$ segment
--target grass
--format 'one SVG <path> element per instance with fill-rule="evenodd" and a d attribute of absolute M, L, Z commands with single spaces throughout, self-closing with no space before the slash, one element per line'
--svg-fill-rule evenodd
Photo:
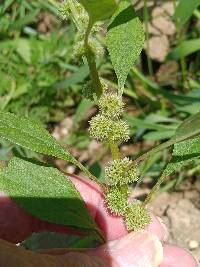
<path fill-rule="evenodd" d="M 51 128 L 68 116 L 73 117 L 74 125 L 67 140 L 62 141 L 79 150 L 87 150 L 90 140 L 86 131 L 87 123 L 86 115 L 93 105 L 82 99 L 80 93 L 82 85 L 89 77 L 89 71 L 83 62 L 78 62 L 73 56 L 73 51 L 75 30 L 72 22 L 65 23 L 61 21 L 57 10 L 51 2 L 35 0 L 31 1 L 24 0 L 20 1 L 7 0 L 0 4 L 0 75 L 1 79 L 0 94 L 0 109 L 18 114 L 25 114 L 41 122 Z M 177 33 L 170 41 L 170 51 L 165 61 L 160 63 L 150 58 L 149 54 L 144 51 L 141 59 L 129 74 L 124 94 L 127 104 L 125 117 L 131 128 L 132 138 L 129 144 L 131 146 L 136 140 L 141 146 L 140 153 L 148 148 L 148 143 L 158 143 L 168 139 L 172 136 L 176 128 L 183 119 L 199 111 L 200 83 L 199 60 L 200 54 L 197 45 L 183 56 L 180 46 L 184 45 L 184 42 L 199 38 L 200 30 L 198 23 L 198 10 L 195 10 L 194 14 L 187 22 L 184 28 L 180 28 L 176 22 Z M 159 175 L 167 159 L 167 153 L 161 153 L 149 161 L 142 168 L 143 175 L 154 177 Z M 112 70 L 108 57 L 101 57 L 98 63 L 98 68 L 105 80 L 110 81 L 109 86 L 116 88 L 116 77 Z M 178 65 L 177 70 L 163 82 L 159 82 L 157 74 L 160 68 L 172 60 Z M 0 159 L 8 158 L 10 152 L 22 154 L 28 152 L 1 141 Z M 145 8 L 138 11 L 146 26 L 151 18 L 152 7 L 148 7 L 146 0 Z M 101 175 L 101 157 L 90 161 L 91 169 Z M 147 30 L 146 38 L 151 38 L 151 34 Z M 194 174 L 199 171 L 194 164 Z M 133 152 L 130 148 L 129 155 L 131 156 Z M 187 171 L 182 175 L 187 177 Z"/>

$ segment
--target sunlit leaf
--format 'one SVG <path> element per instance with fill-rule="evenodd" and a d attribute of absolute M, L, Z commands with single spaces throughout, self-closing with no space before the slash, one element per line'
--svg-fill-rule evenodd
<path fill-rule="evenodd" d="M 9 163 L 8 167 L 3 169 L 0 174 L 0 189 L 17 202 L 21 207 L 33 215 L 43 220 L 54 223 L 77 228 L 83 230 L 96 230 L 96 225 L 89 213 L 80 195 L 68 177 L 64 175 L 56 169 L 51 167 L 43 166 L 17 158 L 13 158 Z"/>
<path fill-rule="evenodd" d="M 131 68 L 141 52 L 142 48 L 143 48 L 145 36 L 142 24 L 139 19 L 135 14 L 133 7 L 126 1 L 121 1 L 118 9 L 108 29 L 108 33 L 107 35 L 106 42 L 111 59 L 112 63 L 118 79 L 119 87 L 122 93 L 123 88 L 128 74 Z"/>

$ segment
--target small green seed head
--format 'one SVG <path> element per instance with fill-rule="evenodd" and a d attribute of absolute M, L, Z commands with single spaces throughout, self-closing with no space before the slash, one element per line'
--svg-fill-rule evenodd
<path fill-rule="evenodd" d="M 117 94 L 113 93 L 106 93 L 102 95 L 98 103 L 101 114 L 107 117 L 112 118 L 118 118 L 122 115 L 123 109 L 123 105 L 124 107 L 122 100 Z"/>
<path fill-rule="evenodd" d="M 106 82 L 106 80 L 105 82 L 103 78 L 100 78 L 100 80 L 102 87 L 103 93 L 106 93 L 108 90 L 108 86 Z"/>
<path fill-rule="evenodd" d="M 92 101 L 94 100 L 94 90 L 92 84 L 92 82 L 91 81 L 87 81 L 82 87 L 82 93 L 84 97 Z"/>
<path fill-rule="evenodd" d="M 100 114 L 97 115 L 91 119 L 90 124 L 89 131 L 91 136 L 96 139 L 102 141 L 121 143 L 123 141 L 127 141 L 129 138 L 129 129 L 127 124 L 121 120 L 117 121 L 114 121 Z"/>
<path fill-rule="evenodd" d="M 59 10 L 60 14 L 63 19 L 68 19 L 70 16 L 76 25 L 79 31 L 83 29 L 86 29 L 89 19 L 88 13 L 86 11 L 83 7 L 78 1 L 74 0 L 68 0 L 67 2 L 65 1 L 62 3 L 61 4 Z M 71 6 L 74 6 L 74 8 L 76 11 L 76 19 L 75 19 L 73 15 L 73 11 L 71 10 Z M 78 24 L 77 26 L 77 22 L 76 20 L 78 20 Z"/>
<path fill-rule="evenodd" d="M 79 58 L 79 59 L 83 57 L 85 53 L 84 41 L 80 40 L 78 40 L 74 46 L 73 49 L 73 57 L 75 58 Z"/>
<path fill-rule="evenodd" d="M 113 142 L 115 142 L 119 144 L 124 141 L 128 141 L 130 137 L 129 138 L 130 132 L 129 127 L 126 122 L 124 122 L 123 120 L 119 120 L 114 122 L 112 120 L 112 128 L 110 141 Z"/>
<path fill-rule="evenodd" d="M 139 230 L 144 229 L 146 225 L 150 223 L 151 219 L 149 214 L 147 210 L 139 203 L 138 202 L 133 204 L 126 210 L 125 216 L 125 220 L 127 228 L 130 231 L 135 231 Z"/>
<path fill-rule="evenodd" d="M 90 81 L 87 81 L 82 87 L 82 93 L 84 97 L 92 101 L 96 100 L 97 99 L 92 83 L 91 79 Z M 100 80 L 102 87 L 103 91 L 106 91 L 108 88 L 107 84 L 105 83 L 103 79 L 100 79 Z"/>
<path fill-rule="evenodd" d="M 85 55 L 85 47 L 83 39 L 81 39 L 77 38 L 77 41 L 75 45 L 74 44 L 73 53 L 73 57 L 81 58 L 82 57 Z M 104 53 L 104 49 L 102 45 L 94 38 L 90 38 L 89 41 L 89 45 L 92 52 L 97 56 L 102 56 Z M 81 35 L 77 37 L 81 37 Z"/>
<path fill-rule="evenodd" d="M 105 196 L 106 202 L 111 212 L 116 214 L 117 215 L 124 215 L 125 212 L 127 208 L 128 204 L 128 193 L 129 195 L 128 188 L 126 187 L 122 188 L 115 186 L 117 187 L 110 187 L 110 188 L 106 194 Z"/>
<path fill-rule="evenodd" d="M 99 57 L 104 55 L 104 49 L 100 42 L 95 38 L 91 37 L 89 40 L 89 44 L 90 48 L 94 55 L 99 56 Z"/>
<path fill-rule="evenodd" d="M 130 183 L 138 180 L 138 177 L 137 166 L 134 166 L 132 160 L 128 159 L 130 158 L 125 157 L 124 159 L 119 159 L 111 161 L 108 164 L 105 168 L 105 179 L 108 185 L 121 185 L 128 184 Z"/>
<path fill-rule="evenodd" d="M 62 3 L 59 9 L 59 12 L 63 20 L 68 19 L 70 15 L 70 9 L 69 4 L 64 2 L 63 5 Z"/>

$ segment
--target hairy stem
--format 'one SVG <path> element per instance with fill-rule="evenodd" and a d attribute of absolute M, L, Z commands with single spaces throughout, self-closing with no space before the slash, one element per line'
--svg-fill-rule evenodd
<path fill-rule="evenodd" d="M 94 176 L 87 168 L 83 166 L 80 162 L 76 161 L 76 166 L 88 176 L 88 178 L 89 178 L 101 186 L 103 190 L 104 188 L 104 191 L 107 187 Z"/>
<path fill-rule="evenodd" d="M 89 21 L 87 29 L 85 35 L 84 46 L 85 44 L 85 54 L 88 64 L 90 70 L 90 74 L 92 82 L 95 92 L 97 96 L 97 98 L 100 98 L 101 95 L 103 90 L 102 91 L 102 87 L 98 73 L 95 60 L 95 57 L 93 53 L 90 48 L 89 43 L 89 37 L 92 27 L 92 25 L 90 21 Z"/>
<path fill-rule="evenodd" d="M 112 157 L 115 161 L 115 159 L 119 159 L 120 157 L 120 151 L 118 145 L 114 143 L 109 143 L 110 150 L 111 150 Z"/>
<path fill-rule="evenodd" d="M 166 177 L 167 176 L 162 174 L 161 176 L 153 187 L 148 195 L 142 205 L 145 206 L 150 202 L 157 193 L 159 190 L 160 186 L 164 181 Z"/>

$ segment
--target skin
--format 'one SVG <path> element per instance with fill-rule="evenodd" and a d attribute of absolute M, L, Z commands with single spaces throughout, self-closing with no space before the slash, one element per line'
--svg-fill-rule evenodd
<path fill-rule="evenodd" d="M 71 177 L 72 181 L 82 196 L 90 213 L 102 230 L 106 238 L 107 242 L 99 247 L 94 249 L 81 250 L 59 249 L 55 249 L 33 252 L 22 249 L 13 244 L 22 241 L 32 233 L 44 230 L 62 232 L 66 233 L 70 231 L 68 228 L 42 221 L 34 217 L 23 210 L 1 191 L 0 196 L 0 267 L 31 267 L 35 266 L 40 267 L 86 267 L 84 266 L 98 267 L 175 267 L 179 266 L 184 267 L 197 267 L 198 265 L 194 258 L 185 250 L 171 245 L 165 245 L 167 237 L 167 230 L 161 220 L 153 215 L 151 215 L 152 219 L 151 224 L 142 231 L 127 233 L 122 218 L 111 215 L 105 205 L 102 193 L 98 185 L 88 180 L 77 177 Z"/>

